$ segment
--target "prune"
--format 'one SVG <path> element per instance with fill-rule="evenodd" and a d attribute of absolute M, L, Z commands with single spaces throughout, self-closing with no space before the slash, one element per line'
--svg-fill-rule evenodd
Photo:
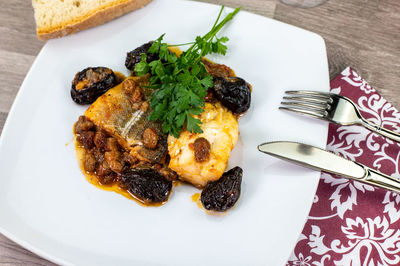
<path fill-rule="evenodd" d="M 220 77 L 214 77 L 214 94 L 215 98 L 219 100 L 222 104 L 235 114 L 241 114 L 248 110 L 250 106 L 251 98 L 251 93 L 250 86 L 244 79 L 237 77 L 226 77 L 228 78 Z"/>
<path fill-rule="evenodd" d="M 123 171 L 121 181 L 124 188 L 129 192 L 145 203 L 157 203 L 166 201 L 172 188 L 172 182 L 164 178 L 161 174 L 156 171 L 152 169 L 130 169 Z"/>
<path fill-rule="evenodd" d="M 88 104 L 92 103 L 100 96 L 108 90 L 116 85 L 117 81 L 114 73 L 111 69 L 103 67 L 89 67 L 81 71 L 76 74 L 72 82 L 71 92 L 71 96 L 74 101 L 79 104 Z"/>
<path fill-rule="evenodd" d="M 150 48 L 153 43 L 153 41 L 149 41 L 151 42 L 146 43 L 139 47 L 127 53 L 126 59 L 125 61 L 125 65 L 129 70 L 133 71 L 137 63 L 138 64 L 141 60 L 141 54 L 144 53 L 147 55 L 146 60 L 149 63 L 154 60 L 158 60 L 159 58 L 158 54 L 154 54 L 148 53 L 149 48 Z"/>
<path fill-rule="evenodd" d="M 210 210 L 222 212 L 232 207 L 236 203 L 240 196 L 241 188 L 242 175 L 243 171 L 240 167 L 236 167 L 224 173 L 220 179 L 216 181 L 209 182 L 203 190 L 201 194 L 201 201 L 205 209 Z"/>

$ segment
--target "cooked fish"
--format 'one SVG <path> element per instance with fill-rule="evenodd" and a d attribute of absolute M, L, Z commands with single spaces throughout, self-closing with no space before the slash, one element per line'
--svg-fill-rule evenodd
<path fill-rule="evenodd" d="M 157 122 L 149 121 L 147 117 L 151 114 L 151 109 L 149 103 L 152 91 L 148 86 L 147 77 L 128 77 L 125 81 L 111 89 L 97 99 L 85 112 L 85 116 L 97 126 L 104 130 L 111 135 L 117 138 L 119 143 L 133 155 L 150 162 L 160 162 L 165 156 L 167 149 L 167 139 L 166 135 L 162 133 L 161 124 Z M 158 137 L 157 146 L 151 149 L 144 146 L 143 139 L 143 133 L 148 128 L 152 128 L 157 133 Z M 134 87 L 130 92 L 123 86 L 129 83 Z"/>
<path fill-rule="evenodd" d="M 227 165 L 230 154 L 237 141 L 239 133 L 237 120 L 232 113 L 218 102 L 205 104 L 204 112 L 197 117 L 202 121 L 201 127 L 204 133 L 196 134 L 186 131 L 182 132 L 178 138 L 171 136 L 168 137 L 168 151 L 171 158 L 168 166 L 179 175 L 181 179 L 191 183 L 196 186 L 203 187 L 210 181 L 218 180 L 222 175 Z M 195 145 L 197 140 L 201 140 L 199 145 Z"/>

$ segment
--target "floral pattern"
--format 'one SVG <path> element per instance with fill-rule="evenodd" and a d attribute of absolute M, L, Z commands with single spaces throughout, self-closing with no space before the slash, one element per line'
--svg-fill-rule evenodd
<path fill-rule="evenodd" d="M 295 247 L 286 265 L 375 265 L 400 265 L 400 195 L 389 191 L 326 173 L 322 173 L 318 188 L 306 223 Z M 330 124 L 327 142 L 327 149 L 341 156 L 361 163 L 397 178 L 400 178 L 400 144 L 376 134 L 361 126 L 341 126 Z M 352 69 L 347 67 L 338 77 L 331 81 L 331 91 L 347 97 L 358 105 L 363 116 L 368 120 L 382 127 L 395 131 L 400 133 L 400 113 Z"/>

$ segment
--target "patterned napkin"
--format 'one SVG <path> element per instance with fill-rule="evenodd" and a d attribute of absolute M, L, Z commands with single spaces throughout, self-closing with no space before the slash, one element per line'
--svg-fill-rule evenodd
<path fill-rule="evenodd" d="M 400 265 L 400 195 L 375 187 L 336 176 L 323 173 L 306 223 L 287 265 L 396 265 Z M 376 134 L 360 126 L 341 126 L 329 124 L 327 149 L 346 158 L 353 160 L 392 176 L 400 178 L 400 144 Z M 363 116 L 372 122 L 388 129 L 400 132 L 400 113 L 370 86 L 352 68 L 347 68 L 337 77 L 331 81 L 331 92 L 343 95 L 349 98 L 358 105 Z"/>

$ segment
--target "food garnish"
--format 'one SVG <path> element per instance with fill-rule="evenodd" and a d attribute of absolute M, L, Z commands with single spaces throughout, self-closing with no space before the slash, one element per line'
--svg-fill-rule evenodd
<path fill-rule="evenodd" d="M 205 56 L 212 53 L 226 54 L 228 37 L 216 37 L 220 29 L 239 12 L 240 7 L 230 13 L 220 22 L 223 6 L 211 30 L 203 36 L 198 36 L 194 42 L 180 45 L 169 45 L 163 42 L 164 34 L 154 41 L 148 42 L 127 53 L 125 65 L 131 72 L 131 76 L 126 77 L 110 69 L 103 67 L 89 67 L 77 73 L 72 83 L 71 94 L 74 101 L 80 104 L 92 104 L 74 125 L 77 155 L 82 169 L 89 182 L 102 189 L 114 191 L 147 206 L 159 206 L 167 201 L 177 180 L 189 183 L 203 190 L 200 201 L 206 210 L 221 212 L 229 209 L 235 204 L 240 196 L 242 169 L 237 167 L 225 172 L 231 152 L 239 138 L 239 126 L 238 121 L 241 115 L 249 109 L 251 100 L 251 85 L 241 78 L 228 66 L 210 61 Z M 186 51 L 180 52 L 171 46 L 191 45 Z"/>
<path fill-rule="evenodd" d="M 169 45 L 163 41 L 164 34 L 152 43 L 147 53 L 141 53 L 141 61 L 133 67 L 136 75 L 141 76 L 151 73 L 150 82 L 151 86 L 156 89 L 151 98 L 151 106 L 153 110 L 149 117 L 150 120 L 162 122 L 162 128 L 163 132 L 178 137 L 185 128 L 190 132 L 195 133 L 201 133 L 203 132 L 200 126 L 201 121 L 193 116 L 202 114 L 204 106 L 204 98 L 207 94 L 207 90 L 214 85 L 212 76 L 207 72 L 206 68 L 201 60 L 204 56 L 214 53 L 225 55 L 228 47 L 225 44 L 229 39 L 225 37 L 218 38 L 216 35 L 226 23 L 232 19 L 242 8 L 237 8 L 226 16 L 220 23 L 219 20 L 224 9 L 223 5 L 213 26 L 209 32 L 203 36 L 197 36 L 195 41 L 184 45 L 193 44 L 179 56 L 169 51 L 168 47 L 182 45 Z M 151 57 L 152 61 L 147 60 Z"/>

